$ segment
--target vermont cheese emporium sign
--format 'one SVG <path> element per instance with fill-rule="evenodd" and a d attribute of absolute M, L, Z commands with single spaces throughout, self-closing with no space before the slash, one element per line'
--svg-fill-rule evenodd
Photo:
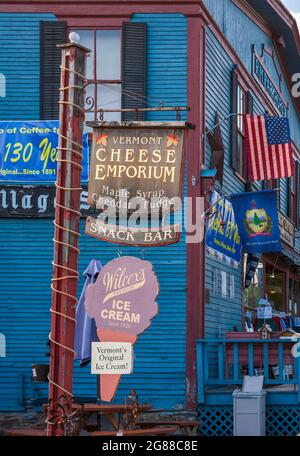
<path fill-rule="evenodd" d="M 176 197 L 182 196 L 183 182 L 183 167 L 184 159 L 183 155 L 184 133 L 187 126 L 186 122 L 154 123 L 150 122 L 146 123 L 133 122 L 104 124 L 91 122 L 87 124 L 93 127 L 93 143 L 90 169 L 89 192 L 89 205 L 118 212 L 139 209 L 150 212 L 156 209 L 168 210 L 176 208 Z"/>

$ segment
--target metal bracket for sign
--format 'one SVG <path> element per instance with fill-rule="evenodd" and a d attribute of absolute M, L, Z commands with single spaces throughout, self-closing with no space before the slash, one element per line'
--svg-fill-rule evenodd
<path fill-rule="evenodd" d="M 235 117 L 242 116 L 245 114 L 236 113 L 232 113 L 222 119 L 221 121 L 216 124 L 210 129 L 207 129 L 207 127 L 204 134 L 203 132 L 203 139 L 206 135 L 207 136 L 213 132 L 218 126 L 220 126 L 232 117 L 237 116 Z"/>
<path fill-rule="evenodd" d="M 228 120 L 232 117 L 236 117 L 243 116 L 246 114 L 238 113 L 231 113 L 225 117 L 219 122 L 209 129 L 206 128 L 205 133 L 202 134 L 203 138 L 208 135 L 212 133 L 217 127 L 222 125 Z M 262 114 L 256 114 L 259 115 L 263 115 L 267 114 L 268 116 L 268 112 L 266 112 Z"/>
<path fill-rule="evenodd" d="M 176 120 L 181 121 L 181 112 L 186 112 L 192 110 L 187 106 L 183 107 L 179 106 L 170 107 L 162 106 L 157 107 L 147 108 L 130 108 L 108 109 L 102 109 L 104 108 L 98 109 L 88 108 L 84 111 L 87 113 L 91 112 L 98 113 L 99 120 L 102 121 L 104 120 L 104 113 L 110 113 L 129 112 L 138 114 L 142 112 L 167 112 L 165 111 L 171 112 L 175 111 L 176 115 Z M 92 97 L 88 97 L 85 103 L 89 104 L 88 100 Z"/>
<path fill-rule="evenodd" d="M 230 200 L 231 198 L 231 194 L 227 195 L 223 194 L 225 195 L 221 195 L 206 211 L 202 214 L 207 217 L 210 218 L 215 215 L 215 210 L 213 213 L 212 210 L 221 200 L 226 199 Z M 271 189 L 274 190 L 272 191 L 279 192 L 280 190 L 280 188 Z"/>
<path fill-rule="evenodd" d="M 151 97 L 145 96 L 141 96 L 131 91 L 120 89 L 120 92 L 133 99 L 143 103 L 146 105 L 148 104 L 157 105 L 157 106 L 141 108 L 120 108 L 112 109 L 98 108 L 97 110 L 95 99 L 90 95 L 86 98 L 85 103 L 87 107 L 84 111 L 88 113 L 90 112 L 97 113 L 100 121 L 104 121 L 104 113 L 131 112 L 136 114 L 138 120 L 139 113 L 143 112 L 160 111 L 176 111 L 176 120 L 181 120 L 181 111 L 190 111 L 190 107 L 186 106 L 165 106 L 165 103 L 162 101 Z M 95 79 L 93 80 L 85 80 L 84 89 L 85 89 L 90 85 L 101 85 L 106 86 L 107 81 L 103 81 Z M 119 92 L 116 88 L 115 90 Z"/>
<path fill-rule="evenodd" d="M 179 129 L 194 129 L 196 128 L 195 124 L 191 123 L 187 121 L 136 121 L 132 120 L 128 121 L 106 121 L 95 120 L 91 121 L 87 121 L 85 124 L 86 126 L 94 128 L 99 128 L 114 129 L 116 128 L 135 129 L 138 127 L 149 129 L 155 128 L 158 129 L 165 129 L 166 127 L 170 128 Z"/>

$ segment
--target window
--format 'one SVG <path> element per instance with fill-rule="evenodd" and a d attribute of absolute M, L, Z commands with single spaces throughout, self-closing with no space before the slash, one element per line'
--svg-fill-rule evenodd
<path fill-rule="evenodd" d="M 295 221 L 296 227 L 299 231 L 300 225 L 300 163 L 299 161 L 295 161 L 295 186 L 296 194 L 295 213 Z"/>
<path fill-rule="evenodd" d="M 92 84 L 87 87 L 86 97 L 92 97 L 95 102 L 94 108 L 101 109 L 121 109 L 121 31 L 116 29 L 106 30 L 91 30 L 77 29 L 76 31 L 80 37 L 80 44 L 92 50 L 87 60 L 87 64 L 86 75 L 88 79 L 95 80 L 101 84 Z M 121 112 L 115 113 L 104 113 L 104 120 L 109 121 L 116 120 L 121 120 Z M 86 121 L 97 120 L 97 113 L 86 113 Z"/>
<path fill-rule="evenodd" d="M 286 274 L 275 268 L 271 265 L 267 264 L 266 267 L 266 292 L 268 299 L 271 304 L 273 309 L 280 312 L 285 312 L 285 292 L 286 278 Z"/>
<path fill-rule="evenodd" d="M 229 295 L 230 299 L 235 299 L 235 278 L 233 274 L 230 274 L 230 282 Z"/>
<path fill-rule="evenodd" d="M 221 296 L 226 298 L 227 296 L 227 273 L 225 271 L 221 271 Z"/>
<path fill-rule="evenodd" d="M 237 154 L 236 171 L 244 178 L 246 178 L 246 165 L 245 146 L 244 148 L 245 140 L 245 132 L 244 119 L 242 115 L 247 113 L 246 104 L 246 92 L 238 83 L 237 88 L 237 114 L 239 114 L 237 117 Z"/>
<path fill-rule="evenodd" d="M 288 216 L 292 221 L 296 223 L 296 214 L 297 210 L 296 201 L 296 186 L 295 177 L 293 176 L 289 178 L 288 179 Z"/>
<path fill-rule="evenodd" d="M 293 316 L 298 316 L 298 304 L 300 295 L 299 294 L 299 282 L 292 279 L 289 279 L 289 296 L 288 309 L 289 313 Z"/>
<path fill-rule="evenodd" d="M 264 297 L 264 264 L 261 262 L 259 262 L 254 274 L 254 275 L 249 287 L 245 289 L 244 295 L 245 307 L 249 309 L 254 309 L 258 306 L 258 302 L 260 298 Z M 246 272 L 247 266 L 247 260 L 245 256 L 244 263 L 244 269 Z"/>
<path fill-rule="evenodd" d="M 214 294 L 218 294 L 218 269 L 214 268 L 212 271 L 212 293 Z"/>
<path fill-rule="evenodd" d="M 278 191 L 276 191 L 276 196 L 277 208 L 280 209 L 280 179 L 272 179 L 268 180 L 265 180 L 264 183 L 264 188 L 265 190 L 278 189 Z"/>

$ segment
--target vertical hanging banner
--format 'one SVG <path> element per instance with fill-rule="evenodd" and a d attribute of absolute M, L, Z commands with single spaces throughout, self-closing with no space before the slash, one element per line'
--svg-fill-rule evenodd
<path fill-rule="evenodd" d="M 85 233 L 103 240 L 120 244 L 139 245 L 164 245 L 178 242 L 180 237 L 180 227 L 172 225 L 165 229 L 161 226 L 148 228 L 148 220 L 150 215 L 158 220 L 159 215 L 181 209 L 182 202 L 184 167 L 184 145 L 185 135 L 190 124 L 183 122 L 88 122 L 87 124 L 93 127 L 93 140 L 89 181 L 88 202 L 91 206 L 116 216 L 115 222 L 105 225 L 104 221 L 88 218 Z M 133 213 L 140 214 L 146 222 L 143 226 L 124 225 L 120 220 L 128 222 L 130 217 Z"/>
<path fill-rule="evenodd" d="M 133 257 L 125 256 L 111 261 L 102 268 L 95 283 L 87 286 L 85 297 L 85 307 L 89 317 L 95 319 L 98 337 L 101 343 L 119 342 L 116 347 L 112 347 L 106 351 L 100 352 L 104 348 L 100 345 L 95 346 L 94 353 L 96 358 L 94 363 L 92 359 L 92 366 L 99 366 L 101 361 L 105 361 L 106 374 L 101 375 L 101 400 L 111 401 L 116 391 L 121 376 L 122 366 L 126 369 L 128 363 L 124 358 L 125 352 L 129 353 L 129 344 L 133 345 L 137 340 L 137 336 L 150 326 L 152 318 L 158 313 L 158 306 L 156 300 L 159 290 L 158 280 L 150 262 Z M 113 368 L 111 356 L 118 356 L 119 363 Z M 93 370 L 97 372 L 97 367 Z"/>
<path fill-rule="evenodd" d="M 54 182 L 57 176 L 57 164 L 59 121 L 53 120 L 49 121 L 0 121 L 0 180 L 7 181 Z M 88 146 L 88 137 L 86 133 L 83 136 L 83 143 L 82 180 L 87 182 L 88 178 L 89 149 Z"/>
<path fill-rule="evenodd" d="M 276 192 L 272 190 L 256 192 L 248 193 L 240 193 L 231 195 L 231 199 L 234 210 L 235 217 L 238 225 L 242 245 L 244 252 L 250 253 L 281 252 L 281 246 L 276 199 Z"/>
<path fill-rule="evenodd" d="M 215 205 L 213 209 L 214 214 L 208 221 L 206 229 L 205 243 L 207 247 L 213 248 L 213 249 L 238 262 L 241 260 L 241 243 L 237 224 L 235 218 L 231 202 L 225 198 L 221 198 L 221 195 L 215 190 L 211 195 L 210 201 L 211 205 Z"/>

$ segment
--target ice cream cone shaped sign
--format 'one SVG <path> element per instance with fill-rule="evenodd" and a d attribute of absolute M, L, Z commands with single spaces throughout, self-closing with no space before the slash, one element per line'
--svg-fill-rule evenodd
<path fill-rule="evenodd" d="M 158 312 L 158 306 L 156 302 L 156 298 L 159 292 L 159 284 L 151 263 L 134 257 L 124 256 L 111 261 L 102 268 L 95 283 L 87 286 L 85 297 L 85 305 L 88 315 L 96 320 L 97 334 L 100 342 L 127 342 L 133 344 L 137 341 L 137 336 L 150 326 L 151 320 Z M 101 374 L 100 389 L 101 399 L 108 402 L 112 400 L 117 390 L 121 374 Z"/>

